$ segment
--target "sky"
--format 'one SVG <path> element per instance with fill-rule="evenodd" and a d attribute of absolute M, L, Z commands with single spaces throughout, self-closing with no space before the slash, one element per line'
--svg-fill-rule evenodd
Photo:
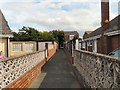
<path fill-rule="evenodd" d="M 102 0 L 0 0 L 0 8 L 4 15 L 12 31 L 14 31 L 18 32 L 23 26 L 27 26 L 35 28 L 39 30 L 40 31 L 45 31 L 58 30 L 58 29 L 66 31 L 78 31 L 80 34 L 81 37 L 85 31 L 92 31 L 96 29 L 101 26 L 101 5 L 100 1 Z M 118 15 L 118 4 L 119 0 L 110 0 L 110 21 Z"/>

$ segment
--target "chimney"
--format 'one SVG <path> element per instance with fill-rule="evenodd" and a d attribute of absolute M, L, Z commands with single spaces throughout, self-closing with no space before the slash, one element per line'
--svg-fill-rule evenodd
<path fill-rule="evenodd" d="M 109 23 L 109 0 L 101 0 L 101 26 L 104 26 Z"/>
<path fill-rule="evenodd" d="M 101 36 L 102 34 L 101 39 L 101 53 L 104 54 L 108 54 L 108 42 L 107 44 L 108 40 L 107 36 L 104 35 L 104 31 L 106 31 L 109 27 L 109 0 L 101 0 L 101 23 L 102 29 Z"/>

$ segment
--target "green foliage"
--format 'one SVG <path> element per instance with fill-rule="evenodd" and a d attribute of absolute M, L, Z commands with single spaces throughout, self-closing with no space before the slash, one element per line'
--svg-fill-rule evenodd
<path fill-rule="evenodd" d="M 13 35 L 14 37 L 10 39 L 13 41 L 18 41 L 19 40 L 19 36 L 18 33 L 14 32 L 13 31 Z"/>
<path fill-rule="evenodd" d="M 52 35 L 53 35 L 54 40 L 59 43 L 59 46 L 63 45 L 63 43 L 65 40 L 65 35 L 63 30 L 54 30 L 50 32 L 51 34 Z"/>
<path fill-rule="evenodd" d="M 52 35 L 48 32 L 46 31 L 42 33 L 42 39 L 45 40 L 53 40 L 53 35 Z"/>
<path fill-rule="evenodd" d="M 14 32 L 13 33 L 14 37 L 10 40 L 17 41 L 29 41 L 44 40 L 54 40 L 59 43 L 62 44 L 65 40 L 65 38 L 64 31 L 60 30 L 54 30 L 49 32 L 45 31 L 44 32 L 40 32 L 36 29 L 34 28 L 22 26 L 24 27 L 21 29 L 20 28 L 18 33 Z"/>
<path fill-rule="evenodd" d="M 52 34 L 55 41 L 65 41 L 65 38 L 64 31 L 60 30 L 54 30 L 50 32 Z"/>
<path fill-rule="evenodd" d="M 20 37 L 18 38 L 22 41 L 26 41 L 28 40 L 31 41 L 29 40 L 33 41 L 41 39 L 40 38 L 40 34 L 36 29 L 29 27 L 24 27 L 18 31 L 21 31 L 18 33 Z"/>

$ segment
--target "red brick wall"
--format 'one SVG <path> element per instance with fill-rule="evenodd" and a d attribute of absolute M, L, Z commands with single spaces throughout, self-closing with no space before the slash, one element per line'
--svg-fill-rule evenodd
<path fill-rule="evenodd" d="M 109 20 L 109 2 L 101 2 L 101 19 L 102 23 L 101 21 L 102 26 L 106 25 L 105 20 Z"/>
<path fill-rule="evenodd" d="M 69 34 L 66 34 L 65 36 L 65 40 L 68 41 L 70 41 L 70 37 Z M 79 35 L 77 34 L 73 34 L 74 36 L 74 38 L 79 38 Z"/>
<path fill-rule="evenodd" d="M 66 41 L 67 41 L 71 40 L 69 39 L 69 35 L 67 33 L 65 36 Z"/>
<path fill-rule="evenodd" d="M 29 87 L 29 86 L 32 82 L 39 74 L 41 71 L 41 69 L 46 62 L 46 60 L 42 60 L 40 63 L 27 72 L 19 78 L 6 87 L 7 88 L 25 88 Z M 54 48 L 50 50 L 48 50 L 48 55 L 47 60 L 48 60 L 55 54 L 57 47 L 58 49 L 58 45 L 55 41 L 54 46 Z"/>
<path fill-rule="evenodd" d="M 93 52 L 92 47 L 93 46 L 88 46 L 88 51 Z"/>
<path fill-rule="evenodd" d="M 83 36 L 83 39 L 86 39 L 88 36 L 89 35 L 85 32 Z"/>
<path fill-rule="evenodd" d="M 108 46 L 107 37 L 106 36 L 102 36 L 101 38 L 97 40 L 97 52 L 103 54 L 107 54 L 108 50 Z"/>
<path fill-rule="evenodd" d="M 112 36 L 110 37 L 104 36 L 103 39 L 101 38 L 97 40 L 97 52 L 100 53 L 104 54 L 108 54 L 114 50 L 118 48 L 120 48 L 120 35 L 114 35 L 116 36 Z M 103 43 L 103 41 L 104 41 L 104 42 Z"/>
<path fill-rule="evenodd" d="M 101 45 L 101 39 L 97 39 L 97 53 L 101 53 L 102 52 Z"/>
<path fill-rule="evenodd" d="M 56 53 L 56 49 L 58 49 L 58 45 L 55 41 L 54 44 L 54 45 L 53 49 L 48 50 L 48 54 L 47 61 Z"/>
<path fill-rule="evenodd" d="M 55 54 L 56 50 L 54 49 L 50 49 L 49 51 L 48 49 L 48 54 L 47 61 Z"/>
<path fill-rule="evenodd" d="M 12 83 L 8 86 L 5 88 L 27 88 L 38 75 L 41 71 L 42 66 L 44 65 L 46 61 L 44 60 L 42 61 L 37 65 L 30 70 L 19 78 Z"/>
<path fill-rule="evenodd" d="M 102 36 L 101 39 L 102 39 L 101 42 L 101 46 L 102 52 L 100 53 L 104 54 L 108 54 L 108 37 L 106 36 Z"/>
<path fill-rule="evenodd" d="M 79 35 L 75 34 L 74 38 L 78 39 L 79 37 Z"/>
<path fill-rule="evenodd" d="M 111 44 L 110 52 L 109 53 L 114 50 L 118 48 L 120 48 L 120 35 L 118 35 L 110 37 L 111 42 L 110 46 Z"/>
<path fill-rule="evenodd" d="M 109 28 L 109 24 L 107 22 L 105 22 L 107 20 L 109 21 L 109 0 L 108 0 L 108 2 L 103 2 L 104 0 L 101 0 L 101 25 L 102 25 L 102 32 L 101 32 L 102 37 L 101 37 L 99 42 L 101 42 L 99 43 L 101 45 L 99 46 L 99 53 L 102 53 L 102 54 L 108 54 L 108 41 L 106 36 L 104 36 L 104 31 L 107 30 Z M 100 43 L 101 43 L 101 44 Z"/>

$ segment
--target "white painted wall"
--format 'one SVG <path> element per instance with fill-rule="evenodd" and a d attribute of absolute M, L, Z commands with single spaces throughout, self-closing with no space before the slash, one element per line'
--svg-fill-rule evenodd
<path fill-rule="evenodd" d="M 48 49 L 52 49 L 53 47 L 53 46 L 52 42 L 38 42 L 38 50 L 41 51 L 45 50 L 45 43 L 48 43 Z"/>
<path fill-rule="evenodd" d="M 70 40 L 74 39 L 74 35 L 69 35 Z"/>
<path fill-rule="evenodd" d="M 77 38 L 75 48 L 77 51 L 79 47 L 77 46 L 79 46 L 79 42 Z"/>
<path fill-rule="evenodd" d="M 85 48 L 85 42 L 82 42 L 82 48 Z"/>
<path fill-rule="evenodd" d="M 38 42 L 38 50 L 41 51 L 45 50 L 45 42 Z"/>
<path fill-rule="evenodd" d="M 52 43 L 48 43 L 48 49 L 52 49 L 53 48 L 53 44 Z"/>
<path fill-rule="evenodd" d="M 81 43 L 78 43 L 78 49 L 82 50 L 81 49 Z"/>
<path fill-rule="evenodd" d="M 96 54 L 97 50 L 97 40 L 94 40 L 94 48 L 93 52 L 95 52 Z"/>
<path fill-rule="evenodd" d="M 8 57 L 10 57 L 10 41 L 9 37 L 7 41 L 8 43 Z"/>

